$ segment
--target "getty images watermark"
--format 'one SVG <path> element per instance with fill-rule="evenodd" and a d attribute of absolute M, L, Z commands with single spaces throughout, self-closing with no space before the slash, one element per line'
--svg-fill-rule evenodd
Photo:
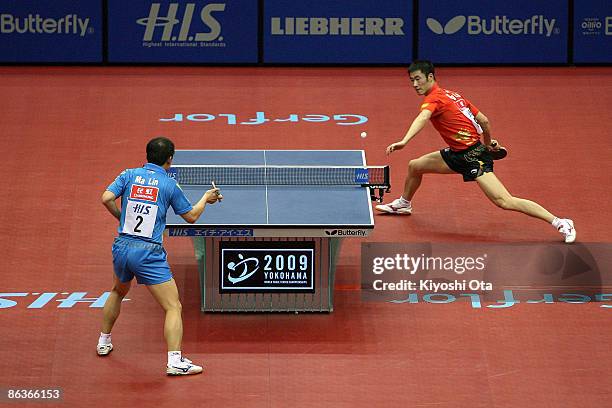
<path fill-rule="evenodd" d="M 428 272 L 439 271 L 450 272 L 448 276 L 458 276 L 468 272 L 485 270 L 487 254 L 480 256 L 433 256 L 422 254 L 413 256 L 406 252 L 386 257 L 382 256 L 376 257 L 372 260 L 372 274 L 382 275 L 386 271 L 394 271 L 413 276 L 420 272 Z M 455 279 L 451 281 L 439 281 L 424 278 L 416 280 L 408 279 L 402 279 L 398 281 L 386 282 L 380 275 L 380 279 L 375 279 L 372 283 L 372 288 L 377 291 L 416 290 L 437 292 L 441 290 L 464 290 L 468 289 L 475 290 L 492 290 L 492 283 L 476 279 Z"/>
<path fill-rule="evenodd" d="M 475 243 L 466 244 L 444 243 L 363 243 L 362 248 L 362 299 L 366 301 L 380 301 L 396 303 L 449 303 L 464 299 L 471 302 L 473 307 L 481 307 L 482 302 L 494 303 L 491 307 L 508 307 L 518 303 L 585 303 L 593 301 L 608 302 L 600 307 L 612 307 L 612 243 L 594 243 L 569 245 L 552 243 L 495 244 Z"/>

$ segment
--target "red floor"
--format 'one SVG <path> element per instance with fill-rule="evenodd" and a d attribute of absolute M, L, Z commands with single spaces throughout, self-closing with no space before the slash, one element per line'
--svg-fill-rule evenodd
<path fill-rule="evenodd" d="M 376 216 L 376 228 L 368 240 L 349 239 L 344 243 L 337 270 L 335 312 L 321 315 L 253 314 L 201 314 L 197 270 L 189 239 L 165 240 L 184 305 L 185 334 L 183 351 L 191 358 L 206 365 L 206 374 L 189 378 L 168 378 L 164 375 L 165 349 L 162 332 L 162 313 L 143 286 L 134 287 L 113 333 L 114 353 L 102 360 L 94 354 L 102 311 L 85 303 L 58 309 L 59 301 L 79 291 L 94 299 L 109 289 L 112 277 L 110 246 L 116 225 L 98 201 L 103 190 L 122 169 L 143 164 L 145 142 L 156 134 L 171 137 L 180 149 L 365 149 L 369 165 L 391 164 L 393 198 L 400 194 L 408 160 L 441 147 L 443 142 L 430 126 L 405 149 L 386 158 L 384 147 L 402 138 L 420 104 L 402 68 L 42 68 L 0 67 L 1 135 L 7 181 L 2 189 L 0 250 L 5 254 L 0 299 L 0 388 L 62 388 L 65 395 L 59 406 L 173 406 L 180 404 L 221 407 L 563 407 L 612 405 L 609 339 L 612 333 L 608 303 L 568 304 L 519 304 L 507 309 L 473 308 L 466 301 L 449 304 L 368 303 L 360 300 L 360 245 L 364 242 L 558 242 L 559 236 L 550 226 L 520 214 L 503 212 L 488 202 L 474 183 L 464 184 L 458 176 L 427 176 L 414 202 L 415 212 L 411 217 Z M 554 213 L 575 219 L 580 242 L 612 242 L 609 230 L 611 177 L 612 70 L 608 68 L 439 68 L 439 84 L 463 93 L 491 119 L 495 136 L 510 149 L 511 157 L 496 164 L 496 173 L 513 194 L 538 201 Z M 259 110 L 275 120 L 291 115 L 361 113 L 370 119 L 364 126 L 343 126 L 330 122 L 270 122 L 260 125 L 228 124 L 226 116 L 207 122 L 159 122 L 178 113 L 236 114 L 238 123 L 252 119 Z"/>

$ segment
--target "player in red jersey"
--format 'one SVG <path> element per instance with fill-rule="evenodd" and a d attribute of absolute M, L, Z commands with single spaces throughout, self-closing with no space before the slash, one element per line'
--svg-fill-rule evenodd
<path fill-rule="evenodd" d="M 429 119 L 445 141 L 450 147 L 427 154 L 409 162 L 409 167 L 402 196 L 390 203 L 375 206 L 377 210 L 387 213 L 408 215 L 412 213 L 411 201 L 421 183 L 423 175 L 432 173 L 441 174 L 461 173 L 465 181 L 476 181 L 484 193 L 491 201 L 502 209 L 516 211 L 538 218 L 552 224 L 563 236 L 566 243 L 574 242 L 576 235 L 573 220 L 556 217 L 540 205 L 532 201 L 512 196 L 493 172 L 493 161 L 490 152 L 500 148 L 491 138 L 489 122 L 486 116 L 468 100 L 456 92 L 438 87 L 435 76 L 435 69 L 431 61 L 414 61 L 408 69 L 413 87 L 419 95 L 425 95 L 419 115 L 415 118 L 404 138 L 400 141 L 387 146 L 386 153 L 390 154 L 405 147 L 407 143 L 421 131 Z"/>

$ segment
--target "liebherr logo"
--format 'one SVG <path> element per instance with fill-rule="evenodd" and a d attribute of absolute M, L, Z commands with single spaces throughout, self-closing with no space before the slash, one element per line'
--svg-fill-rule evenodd
<path fill-rule="evenodd" d="M 191 33 L 194 12 L 196 9 L 196 3 L 188 3 L 184 5 L 184 9 L 182 13 L 182 17 L 178 18 L 180 3 L 170 3 L 166 16 L 160 15 L 161 3 L 153 3 L 150 8 L 148 17 L 137 19 L 137 24 L 145 26 L 145 31 L 143 35 L 143 42 L 154 44 L 156 43 L 153 41 L 170 42 L 184 46 L 193 42 L 200 43 L 201 46 L 206 46 L 201 43 L 218 42 L 223 41 L 221 34 L 221 25 L 217 19 L 213 16 L 213 12 L 220 12 L 225 11 L 226 4 L 222 3 L 214 3 L 208 4 L 201 9 L 199 18 L 209 30 L 202 32 Z M 159 27 L 161 30 L 161 36 L 155 36 Z M 175 26 L 180 25 L 178 32 L 175 32 Z"/>
<path fill-rule="evenodd" d="M 320 17 L 272 17 L 270 21 L 271 25 L 271 34 L 275 35 L 294 36 L 292 35 L 320 36 L 324 35 L 337 36 L 337 35 L 346 36 L 352 35 L 357 36 L 399 36 L 404 34 L 403 28 L 404 22 L 403 18 L 393 17 L 334 17 L 330 18 Z"/>
<path fill-rule="evenodd" d="M 542 35 L 549 37 L 553 34 L 560 34 L 560 29 L 555 27 L 556 19 L 548 19 L 542 15 L 534 15 L 527 19 L 512 19 L 507 16 L 495 16 L 489 19 L 473 15 L 467 16 L 459 15 L 452 18 L 443 26 L 440 21 L 430 17 L 426 19 L 426 26 L 434 33 L 440 35 L 451 35 L 457 33 L 467 24 L 467 35 Z"/>

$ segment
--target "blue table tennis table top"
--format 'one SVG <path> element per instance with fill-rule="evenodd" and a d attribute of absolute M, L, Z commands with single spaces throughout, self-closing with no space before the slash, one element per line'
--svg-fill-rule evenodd
<path fill-rule="evenodd" d="M 370 195 L 368 187 L 353 186 L 250 185 L 217 185 L 223 195 L 223 201 L 208 206 L 196 224 L 189 224 L 170 209 L 167 215 L 167 227 L 171 236 L 190 235 L 215 236 L 234 231 L 237 236 L 323 236 L 327 235 L 366 236 L 374 226 Z M 338 166 L 366 166 L 365 153 L 360 150 L 176 150 L 172 165 L 203 165 Z M 190 202 L 196 203 L 211 185 L 181 185 Z M 257 230 L 260 234 L 253 234 L 253 230 Z"/>

